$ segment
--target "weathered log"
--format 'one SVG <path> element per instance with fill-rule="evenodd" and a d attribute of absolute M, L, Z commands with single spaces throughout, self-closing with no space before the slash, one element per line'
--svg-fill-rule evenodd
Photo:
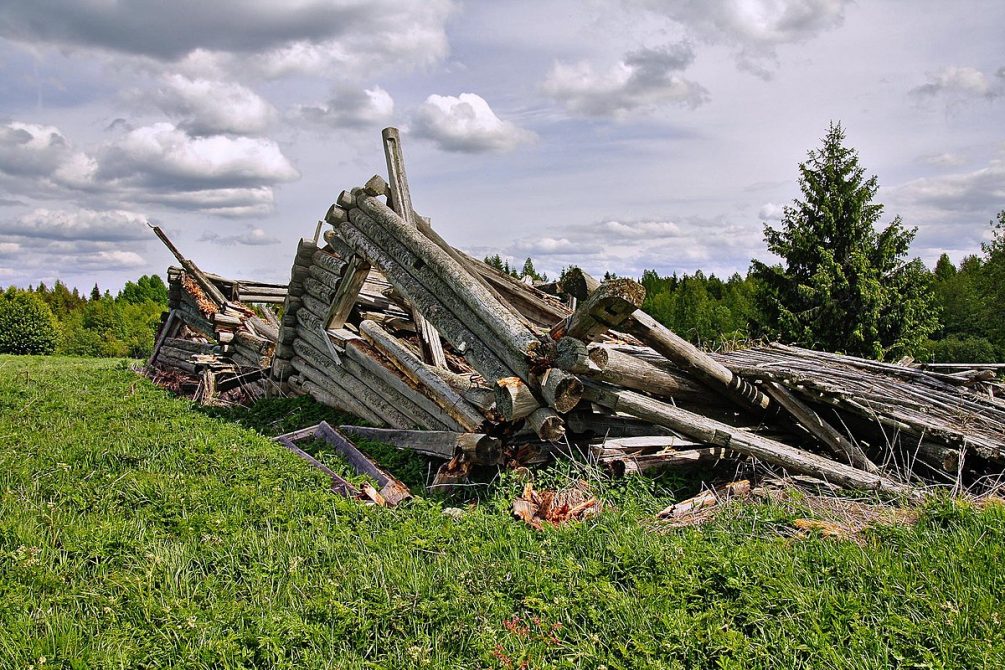
<path fill-rule="evenodd" d="M 629 279 L 615 279 L 605 282 L 585 300 L 581 302 L 573 314 L 554 326 L 551 331 L 551 336 L 555 341 L 565 337 L 572 337 L 589 342 L 598 338 L 612 328 L 616 328 L 626 321 L 641 305 L 645 297 L 645 289 L 641 284 Z"/>
<path fill-rule="evenodd" d="M 860 447 L 848 440 L 811 408 L 777 382 L 769 381 L 764 386 L 767 393 L 805 429 L 831 451 L 836 456 L 845 460 L 855 467 L 873 473 L 878 473 L 879 469 L 866 455 Z"/>
<path fill-rule="evenodd" d="M 462 353 L 486 379 L 495 379 L 513 374 L 494 352 L 469 330 L 467 326 L 445 307 L 438 296 L 432 294 L 385 252 L 361 232 L 346 224 L 340 230 L 348 243 L 383 270 L 395 287 L 407 300 L 436 325 L 439 333 L 445 337 L 458 352 Z"/>
<path fill-rule="evenodd" d="M 484 417 L 445 382 L 426 368 L 422 361 L 416 358 L 394 338 L 372 321 L 363 321 L 360 325 L 360 333 L 399 369 L 427 393 L 428 397 L 435 402 L 466 430 L 475 431 L 484 423 Z"/>
<path fill-rule="evenodd" d="M 530 388 L 517 377 L 504 377 L 497 380 L 495 388 L 496 407 L 507 420 L 514 421 L 528 416 L 540 407 L 540 403 L 536 399 Z"/>
<path fill-rule="evenodd" d="M 631 389 L 642 391 L 658 396 L 678 399 L 705 400 L 716 395 L 684 377 L 661 369 L 647 362 L 603 344 L 592 344 L 589 348 L 589 357 L 599 371 L 591 377 L 595 379 Z"/>
<path fill-rule="evenodd" d="M 560 416 L 552 408 L 540 407 L 533 412 L 527 417 L 528 423 L 537 435 L 542 439 L 551 442 L 555 442 L 561 440 L 565 433 L 564 423 Z"/>
<path fill-rule="evenodd" d="M 491 387 L 485 385 L 485 380 L 476 374 L 460 374 L 426 365 L 428 369 L 446 382 L 466 400 L 484 413 L 490 410 L 495 404 L 495 393 Z"/>
<path fill-rule="evenodd" d="M 600 371 L 596 363 L 592 361 L 586 343 L 574 337 L 562 337 L 557 344 L 554 362 L 555 366 L 563 370 L 576 374 L 587 374 L 596 373 Z"/>
<path fill-rule="evenodd" d="M 499 463 L 503 457 L 502 442 L 497 438 L 478 433 L 465 433 L 445 431 L 415 431 L 388 429 L 379 429 L 355 426 L 341 426 L 340 430 L 349 434 L 427 455 L 448 460 L 458 457 L 464 461 L 484 465 L 494 465 Z"/>
<path fill-rule="evenodd" d="M 641 340 L 713 390 L 725 396 L 745 409 L 764 411 L 771 407 L 771 402 L 765 394 L 690 343 L 683 339 L 639 309 L 632 316 L 628 330 Z"/>
<path fill-rule="evenodd" d="M 318 401 L 345 410 L 376 425 L 408 428 L 412 427 L 411 421 L 403 414 L 353 376 L 343 371 L 337 374 L 324 371 L 325 363 L 315 358 L 313 363 L 302 357 L 298 349 L 298 355 L 291 359 L 291 363 L 304 380 L 305 389 L 309 380 L 328 396 L 323 398 L 311 392 Z M 295 346 L 302 343 L 298 341 Z"/>
<path fill-rule="evenodd" d="M 176 258 L 189 275 L 190 274 L 203 291 L 206 293 L 207 297 L 218 305 L 222 305 L 226 302 L 226 298 L 211 280 L 191 261 L 183 257 L 179 251 L 159 226 L 152 227 L 154 232 Z"/>
<path fill-rule="evenodd" d="M 580 301 L 586 300 L 588 296 L 600 287 L 601 283 L 578 267 L 572 267 L 567 269 L 561 279 L 561 284 L 563 292 Z"/>
<path fill-rule="evenodd" d="M 348 260 L 322 249 L 318 249 L 313 253 L 311 266 L 316 266 L 325 271 L 340 277 Z"/>
<path fill-rule="evenodd" d="M 164 340 L 163 345 L 173 348 L 200 354 L 213 352 L 212 351 L 216 343 L 203 342 L 175 337 L 169 337 Z"/>
<path fill-rule="evenodd" d="M 555 368 L 548 368 L 540 380 L 542 395 L 547 404 L 561 414 L 571 410 L 579 403 L 583 393 L 583 385 L 579 378 L 562 370 Z"/>
<path fill-rule="evenodd" d="M 617 411 L 621 411 L 669 428 L 707 444 L 730 449 L 797 473 L 812 476 L 849 488 L 875 490 L 898 495 L 914 495 L 914 491 L 908 486 L 879 475 L 866 472 L 746 431 L 740 430 L 728 425 L 653 399 L 632 391 L 620 391 L 591 382 L 585 382 L 586 396 L 593 401 Z"/>
<path fill-rule="evenodd" d="M 159 351 L 165 340 L 174 335 L 180 326 L 180 321 L 175 310 L 171 309 L 164 320 L 159 331 L 158 336 L 151 354 L 147 362 L 148 366 L 153 364 L 157 357 Z"/>
<path fill-rule="evenodd" d="M 564 416 L 569 431 L 576 434 L 598 437 L 622 438 L 639 436 L 666 435 L 674 435 L 669 429 L 626 415 L 613 415 L 577 410 Z"/>
<path fill-rule="evenodd" d="M 304 277 L 303 284 L 305 290 L 307 283 L 310 279 L 321 283 L 332 291 L 337 290 L 342 278 L 340 274 L 336 274 L 325 269 L 319 265 L 312 265 L 308 270 L 308 277 Z"/>
<path fill-rule="evenodd" d="M 444 284 L 446 289 L 450 291 L 478 317 L 499 340 L 508 344 L 529 358 L 535 357 L 542 343 L 516 316 L 506 309 L 477 281 L 472 278 L 466 269 L 418 231 L 404 223 L 397 214 L 374 198 L 365 196 L 357 199 L 363 213 L 391 237 L 412 251 Z"/>
<path fill-rule="evenodd" d="M 331 304 L 337 292 L 335 288 L 328 286 L 312 277 L 305 279 L 304 285 L 306 293 L 323 303 Z"/>
<path fill-rule="evenodd" d="M 370 263 L 358 255 L 354 255 L 348 259 L 341 281 L 325 318 L 325 325 L 329 328 L 341 328 L 344 324 L 357 300 L 360 291 L 370 270 Z"/>
<path fill-rule="evenodd" d="M 672 435 L 652 435 L 612 438 L 605 438 L 602 443 L 590 447 L 591 456 L 599 460 L 614 457 L 618 457 L 635 454 L 661 452 L 669 450 L 675 452 L 705 448 L 706 444 L 671 434 Z"/>

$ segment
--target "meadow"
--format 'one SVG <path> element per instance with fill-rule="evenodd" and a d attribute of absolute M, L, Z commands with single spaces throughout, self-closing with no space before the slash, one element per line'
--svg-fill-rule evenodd
<path fill-rule="evenodd" d="M 266 401 L 255 408 L 205 411 L 154 386 L 122 360 L 0 356 L 0 668 L 427 668 L 980 668 L 1005 666 L 1005 505 L 935 496 L 920 509 L 915 523 L 876 526 L 850 539 L 792 533 L 792 521 L 815 515 L 813 509 L 767 503 L 732 504 L 706 525 L 669 530 L 655 522 L 655 511 L 693 492 L 693 483 L 679 478 L 596 483 L 606 508 L 597 518 L 537 531 L 511 518 L 508 507 L 522 484 L 509 474 L 450 498 L 422 491 L 429 465 L 424 459 L 379 445 L 363 445 L 418 494 L 396 510 L 370 507 L 333 495 L 324 476 L 269 440 L 269 436 L 318 421 L 344 419 L 303 399 Z M 536 475 L 539 486 L 567 480 L 576 473 L 557 466 Z M 457 518 L 442 513 L 446 505 L 464 509 Z"/>

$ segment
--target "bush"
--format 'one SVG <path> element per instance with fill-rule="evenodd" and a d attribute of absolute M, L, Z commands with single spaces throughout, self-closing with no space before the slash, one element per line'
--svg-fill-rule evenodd
<path fill-rule="evenodd" d="M 17 354 L 36 354 L 47 355 L 53 353 L 56 347 L 58 333 L 56 321 L 49 307 L 36 295 L 10 287 L 0 295 L 0 353 Z"/>
<path fill-rule="evenodd" d="M 985 338 L 981 337 L 951 335 L 941 340 L 927 342 L 925 348 L 925 359 L 938 363 L 996 363 L 999 358 L 993 344 Z"/>

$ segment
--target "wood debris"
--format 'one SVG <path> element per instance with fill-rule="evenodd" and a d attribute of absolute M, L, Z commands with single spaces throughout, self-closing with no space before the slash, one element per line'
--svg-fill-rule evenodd
<path fill-rule="evenodd" d="M 559 281 L 534 288 L 450 246 L 412 206 L 397 130 L 386 129 L 382 139 L 389 172 L 340 193 L 323 218 L 330 227 L 322 236 L 299 240 L 285 285 L 226 279 L 201 271 L 156 230 L 181 263 L 169 271 L 171 303 L 151 364 L 194 374 L 215 370 L 215 386 L 257 370 L 253 385 L 262 393 L 301 394 L 365 420 L 372 428 L 347 430 L 444 460 L 435 482 L 441 486 L 460 482 L 478 467 L 522 467 L 560 454 L 583 455 L 616 475 L 756 462 L 783 473 L 808 476 L 844 487 L 915 498 L 922 487 L 938 483 L 959 485 L 1002 473 L 1005 466 L 1005 399 L 990 369 L 954 371 L 888 364 L 774 344 L 726 353 L 708 353 L 687 342 L 640 309 L 646 291 L 629 278 L 598 282 L 578 268 Z M 540 492 L 527 491 L 519 515 L 545 503 Z M 261 308 L 279 305 L 278 315 Z"/>

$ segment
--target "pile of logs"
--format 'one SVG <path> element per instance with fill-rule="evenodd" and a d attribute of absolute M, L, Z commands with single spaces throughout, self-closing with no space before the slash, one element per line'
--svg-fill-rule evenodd
<path fill-rule="evenodd" d="M 172 275 L 172 311 L 237 365 L 267 370 L 272 393 L 308 394 L 320 402 L 365 420 L 370 427 L 339 430 L 443 459 L 435 484 L 450 484 L 466 477 L 474 466 L 527 465 L 561 454 L 582 454 L 617 475 L 750 462 L 852 488 L 913 496 L 922 484 L 969 481 L 1002 472 L 1005 461 L 1005 401 L 991 371 L 941 372 L 773 345 L 717 355 L 699 350 L 641 310 L 645 288 L 628 278 L 599 282 L 576 268 L 549 284 L 530 286 L 448 245 L 412 207 L 398 133 L 391 127 L 382 133 L 389 178 L 374 176 L 362 186 L 343 191 L 323 216 L 330 229 L 298 242 L 287 286 L 235 282 L 204 274 L 177 254 L 182 267 Z M 279 327 L 272 329 L 238 300 L 250 296 L 276 302 L 283 296 Z M 177 362 L 179 345 L 165 328 L 159 349 Z"/>

